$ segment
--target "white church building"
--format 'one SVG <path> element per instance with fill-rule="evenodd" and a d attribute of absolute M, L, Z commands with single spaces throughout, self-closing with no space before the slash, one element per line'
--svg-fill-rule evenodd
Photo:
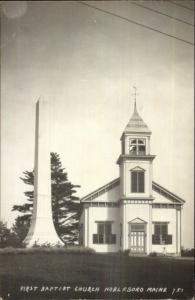
<path fill-rule="evenodd" d="M 94 191 L 81 199 L 82 209 L 80 220 L 80 244 L 87 247 L 93 248 L 97 252 L 116 252 L 128 250 L 133 254 L 148 254 L 152 252 L 176 255 L 180 255 L 181 241 L 181 213 L 182 207 L 185 201 L 176 195 L 160 185 L 153 180 L 153 161 L 156 156 L 151 154 L 150 143 L 151 131 L 139 115 L 135 104 L 133 114 L 128 123 L 121 137 L 121 153 L 117 161 L 119 168 L 119 177 Z"/>

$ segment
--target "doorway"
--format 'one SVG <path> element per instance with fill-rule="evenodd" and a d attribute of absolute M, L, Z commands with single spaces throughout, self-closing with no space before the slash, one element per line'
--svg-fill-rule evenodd
<path fill-rule="evenodd" d="M 129 249 L 130 249 L 132 253 L 145 253 L 146 251 L 146 224 L 130 223 L 129 223 Z"/>

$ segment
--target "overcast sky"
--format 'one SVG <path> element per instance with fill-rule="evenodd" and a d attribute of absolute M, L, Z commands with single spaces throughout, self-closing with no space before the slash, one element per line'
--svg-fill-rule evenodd
<path fill-rule="evenodd" d="M 24 170 L 33 170 L 34 157 L 35 103 L 40 95 L 52 105 L 52 151 L 59 153 L 63 164 L 72 183 L 81 185 L 77 196 L 83 196 L 120 175 L 116 161 L 120 153 L 120 137 L 133 111 L 133 91 L 132 86 L 136 85 L 138 90 L 137 104 L 139 113 L 152 131 L 151 152 L 157 156 L 154 162 L 154 181 L 187 200 L 183 210 L 182 246 L 193 247 L 193 93 L 194 75 L 193 46 L 194 27 L 183 22 L 192 23 L 194 19 L 192 9 L 194 1 L 182 1 L 183 5 L 191 9 L 180 7 L 181 1 L 173 1 L 177 4 L 166 1 L 140 1 L 135 3 L 143 5 L 184 21 L 177 21 L 136 5 L 131 1 L 90 1 L 89 4 L 190 42 L 184 42 L 137 25 L 74 1 L 65 2 L 61 1 L 27 1 L 1 2 L 1 175 L 1 194 L 2 216 L 10 225 L 17 214 L 11 212 L 12 205 L 24 203 L 25 199 L 23 192 L 28 188 L 19 178 Z"/>

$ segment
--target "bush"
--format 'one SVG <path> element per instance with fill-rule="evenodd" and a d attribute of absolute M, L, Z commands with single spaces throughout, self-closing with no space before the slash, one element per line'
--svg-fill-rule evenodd
<path fill-rule="evenodd" d="M 121 255 L 129 256 L 131 252 L 131 250 L 129 249 L 125 249 L 127 250 L 120 250 L 119 253 Z"/>
<path fill-rule="evenodd" d="M 45 245 L 43 246 L 38 246 L 30 248 L 19 248 L 7 247 L 3 249 L 0 249 L 0 255 L 13 254 L 34 254 L 38 253 L 55 254 L 91 254 L 95 253 L 95 250 L 87 247 L 81 247 L 77 246 L 69 247 L 46 247 Z"/>
<path fill-rule="evenodd" d="M 194 248 L 190 249 L 186 248 L 188 249 L 184 249 L 184 247 L 181 247 L 181 256 L 186 257 L 194 257 L 195 253 L 195 249 Z"/>
<path fill-rule="evenodd" d="M 152 252 L 148 254 L 150 255 L 148 256 L 153 257 L 157 257 L 157 253 L 156 252 Z"/>

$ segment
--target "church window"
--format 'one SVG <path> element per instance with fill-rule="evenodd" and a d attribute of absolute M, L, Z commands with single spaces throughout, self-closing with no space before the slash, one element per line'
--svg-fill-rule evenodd
<path fill-rule="evenodd" d="M 93 243 L 96 244 L 115 244 L 116 242 L 116 235 L 114 234 L 112 234 L 112 222 L 98 222 L 97 225 L 97 234 L 93 234 Z"/>
<path fill-rule="evenodd" d="M 168 232 L 168 223 L 166 222 L 155 222 L 154 225 L 154 233 L 152 237 L 152 243 L 155 244 L 161 245 L 166 244 L 172 244 L 172 235 L 169 235 Z"/>
<path fill-rule="evenodd" d="M 131 171 L 131 192 L 134 193 L 144 193 L 144 171 L 140 170 L 138 171 Z"/>
<path fill-rule="evenodd" d="M 132 155 L 145 155 L 145 150 L 146 146 L 145 139 L 138 138 L 136 139 L 130 139 L 129 153 Z"/>

